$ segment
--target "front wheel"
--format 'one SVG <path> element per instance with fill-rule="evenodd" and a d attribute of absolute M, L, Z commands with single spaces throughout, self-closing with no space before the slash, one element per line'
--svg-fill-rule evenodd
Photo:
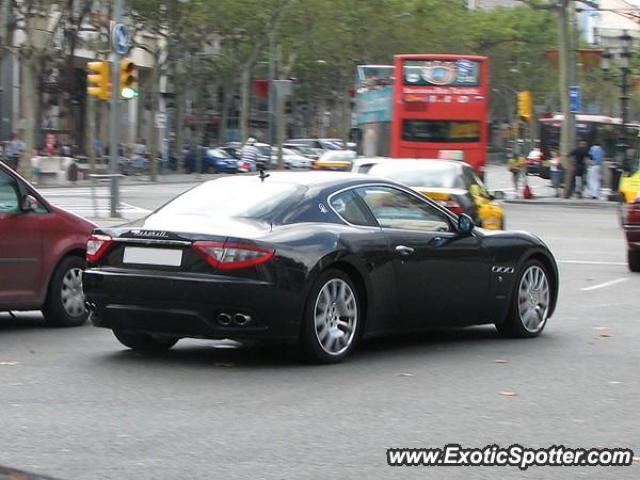
<path fill-rule="evenodd" d="M 85 267 L 85 262 L 82 258 L 75 256 L 70 256 L 63 259 L 57 267 L 53 274 L 50 282 L 46 301 L 42 310 L 46 323 L 52 326 L 77 326 L 83 324 L 89 315 L 84 306 L 84 298 L 82 286 L 82 272 Z"/>
<path fill-rule="evenodd" d="M 175 337 L 159 336 L 154 336 L 150 334 L 139 332 L 126 332 L 118 330 L 113 330 L 115 337 L 125 346 L 132 349 L 147 352 L 160 352 L 168 350 L 174 346 L 178 342 L 179 338 Z"/>
<path fill-rule="evenodd" d="M 359 331 L 361 318 L 360 311 L 360 305 L 355 286 L 349 276 L 341 270 L 329 269 L 322 273 L 312 288 L 308 298 L 303 321 L 300 343 L 304 356 L 309 360 L 315 363 L 335 363 L 344 359 L 352 350 L 355 346 Z"/>
<path fill-rule="evenodd" d="M 525 264 L 517 278 L 508 315 L 504 322 L 496 325 L 497 330 L 503 335 L 508 337 L 525 338 L 538 336 L 543 330 L 547 322 L 551 304 L 552 294 L 550 281 L 545 267 L 538 260 L 531 260 Z"/>
<path fill-rule="evenodd" d="M 640 250 L 636 249 L 628 249 L 627 255 L 628 263 L 628 267 L 631 272 L 640 272 Z"/>

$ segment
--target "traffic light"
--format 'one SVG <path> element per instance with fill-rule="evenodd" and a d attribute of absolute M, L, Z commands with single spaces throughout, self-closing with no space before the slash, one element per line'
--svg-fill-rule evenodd
<path fill-rule="evenodd" d="M 87 77 L 87 93 L 101 100 L 106 100 L 110 98 L 110 87 L 109 76 L 110 70 L 108 62 L 100 61 L 98 62 L 88 62 L 87 66 L 88 70 Z"/>
<path fill-rule="evenodd" d="M 136 65 L 130 58 L 121 59 L 120 68 L 120 89 L 119 89 L 121 98 L 128 100 L 138 96 L 139 95 L 138 86 L 138 70 Z"/>
<path fill-rule="evenodd" d="M 533 104 L 532 95 L 530 91 L 519 91 L 518 94 L 518 113 L 521 120 L 525 122 L 529 122 L 533 116 Z"/>

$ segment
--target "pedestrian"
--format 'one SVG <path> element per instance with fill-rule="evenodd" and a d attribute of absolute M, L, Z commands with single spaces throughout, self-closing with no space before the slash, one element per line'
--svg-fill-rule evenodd
<path fill-rule="evenodd" d="M 525 167 L 525 161 L 523 157 L 519 154 L 519 150 L 515 147 L 508 162 L 507 166 L 512 175 L 512 179 L 514 187 L 514 197 L 517 198 L 519 197 L 519 183 Z"/>
<path fill-rule="evenodd" d="M 32 169 L 33 183 L 37 186 L 40 180 L 40 158 L 38 150 L 34 148 L 33 154 L 30 160 Z"/>
<path fill-rule="evenodd" d="M 241 168 L 247 171 L 255 170 L 255 166 L 257 162 L 260 152 L 255 145 L 256 139 L 250 136 L 241 150 L 240 155 L 240 159 L 243 166 Z"/>
<path fill-rule="evenodd" d="M 560 195 L 561 164 L 560 158 L 557 150 L 552 149 L 549 163 L 550 163 L 550 175 L 551 179 L 552 187 L 555 191 L 555 197 L 559 197 Z"/>
<path fill-rule="evenodd" d="M 14 132 L 11 139 L 8 143 L 6 149 L 6 156 L 10 166 L 17 171 L 17 168 L 20 156 L 24 150 L 25 146 L 23 142 L 19 139 L 18 135 Z"/>
<path fill-rule="evenodd" d="M 595 140 L 589 150 L 589 155 L 591 159 L 591 164 L 588 169 L 587 178 L 592 199 L 599 199 L 601 186 L 602 169 L 605 153 L 598 140 Z"/>
<path fill-rule="evenodd" d="M 575 192 L 577 198 L 582 198 L 585 182 L 584 180 L 586 163 L 589 156 L 589 150 L 586 141 L 580 140 L 578 146 L 570 154 L 573 159 L 573 169 L 572 188 L 571 190 Z"/>

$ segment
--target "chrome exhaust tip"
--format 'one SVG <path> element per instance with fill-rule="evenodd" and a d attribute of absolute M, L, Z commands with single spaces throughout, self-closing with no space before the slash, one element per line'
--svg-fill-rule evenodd
<path fill-rule="evenodd" d="M 230 315 L 226 313 L 222 313 L 218 314 L 217 319 L 218 323 L 223 326 L 227 326 L 231 324 L 232 320 L 232 319 Z"/>
<path fill-rule="evenodd" d="M 234 323 L 239 326 L 242 326 L 250 322 L 252 318 L 248 315 L 241 313 L 236 313 L 234 316 Z"/>

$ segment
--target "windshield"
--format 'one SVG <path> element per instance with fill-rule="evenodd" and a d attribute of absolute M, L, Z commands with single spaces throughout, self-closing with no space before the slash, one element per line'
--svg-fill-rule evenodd
<path fill-rule="evenodd" d="M 390 179 L 411 187 L 444 188 L 464 188 L 464 184 L 462 179 L 459 174 L 459 170 L 456 165 L 438 163 L 434 162 L 428 165 L 429 160 L 425 160 L 425 165 L 393 165 L 393 162 L 382 164 L 378 164 L 371 167 L 369 174 Z M 415 163 L 422 163 L 422 161 L 418 161 Z"/>
<path fill-rule="evenodd" d="M 258 176 L 236 178 L 228 177 L 204 183 L 190 190 L 157 210 L 151 217 L 196 216 L 203 216 L 216 223 L 221 220 L 232 218 L 244 218 L 262 220 L 277 212 L 280 206 L 304 194 L 307 188 L 296 184 L 279 182 L 261 181 Z"/>
<path fill-rule="evenodd" d="M 222 149 L 217 148 L 215 149 L 209 149 L 207 152 L 208 155 L 213 157 L 224 158 L 230 158 L 230 155 Z"/>

